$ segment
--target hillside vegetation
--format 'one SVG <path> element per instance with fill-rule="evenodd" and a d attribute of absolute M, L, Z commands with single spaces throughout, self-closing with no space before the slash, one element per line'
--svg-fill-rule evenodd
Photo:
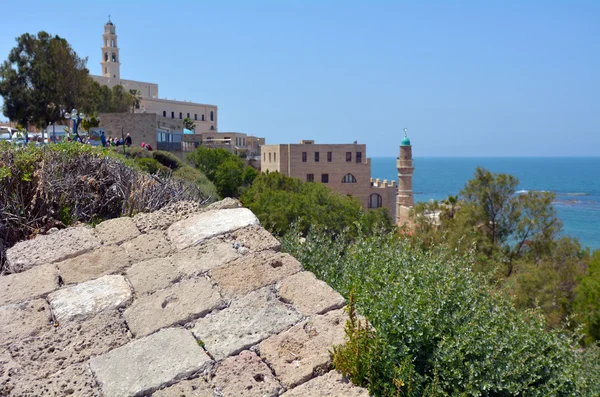
<path fill-rule="evenodd" d="M 129 159 L 113 151 L 76 143 L 64 143 L 39 147 L 33 145 L 15 146 L 2 142 L 0 146 L 0 240 L 2 244 L 0 258 L 3 264 L 5 250 L 17 242 L 45 232 L 53 227 L 63 227 L 77 222 L 96 223 L 106 219 L 122 216 L 130 216 L 140 212 L 151 212 L 171 203 L 183 200 L 205 202 L 214 199 L 212 185 L 193 183 L 198 179 L 202 179 L 202 174 L 190 167 L 192 177 L 171 177 L 171 170 L 167 167 L 162 174 L 151 175 L 133 159 Z"/>

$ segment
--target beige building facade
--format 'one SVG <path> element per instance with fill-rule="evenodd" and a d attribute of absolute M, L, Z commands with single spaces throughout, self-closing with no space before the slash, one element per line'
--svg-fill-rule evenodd
<path fill-rule="evenodd" d="M 91 76 L 95 81 L 110 88 L 120 84 L 126 91 L 136 90 L 140 93 L 141 99 L 138 107 L 134 112 L 139 113 L 153 113 L 166 118 L 183 120 L 187 117 L 194 121 L 196 128 L 196 132 L 218 131 L 218 109 L 216 105 L 203 104 L 186 101 L 163 99 L 159 98 L 159 91 L 158 84 L 125 79 L 120 78 L 120 57 L 116 31 L 116 27 L 110 19 L 104 26 L 102 41 L 101 76 Z"/>
<path fill-rule="evenodd" d="M 303 140 L 298 144 L 287 144 L 265 145 L 261 147 L 261 171 L 278 172 L 304 181 L 324 183 L 334 191 L 357 198 L 365 209 L 387 208 L 394 219 L 396 218 L 396 197 L 397 187 L 395 181 L 389 181 L 371 180 L 371 161 L 366 155 L 366 144 L 315 144 L 313 140 Z"/>

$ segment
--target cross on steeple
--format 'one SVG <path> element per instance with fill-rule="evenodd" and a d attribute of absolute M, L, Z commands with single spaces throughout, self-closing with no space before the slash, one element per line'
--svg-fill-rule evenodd
<path fill-rule="evenodd" d="M 405 137 L 407 137 L 407 134 L 408 128 L 405 127 L 404 129 Z"/>
<path fill-rule="evenodd" d="M 110 23 L 110 13 L 108 16 L 109 21 Z"/>

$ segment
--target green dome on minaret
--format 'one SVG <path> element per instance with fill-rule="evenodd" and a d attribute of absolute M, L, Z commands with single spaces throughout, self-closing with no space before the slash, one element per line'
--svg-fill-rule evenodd
<path fill-rule="evenodd" d="M 405 136 L 402 140 L 400 146 L 411 146 L 410 140 L 409 139 L 407 135 L 407 128 L 404 128 Z"/>

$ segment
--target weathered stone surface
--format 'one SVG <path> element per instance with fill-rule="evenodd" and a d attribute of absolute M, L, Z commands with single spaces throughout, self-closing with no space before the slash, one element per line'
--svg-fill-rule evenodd
<path fill-rule="evenodd" d="M 277 380 L 272 374 L 269 368 L 255 353 L 248 351 L 242 351 L 239 355 L 227 358 L 218 367 L 212 380 L 213 385 L 225 396 L 254 397 L 277 397 L 282 388 Z"/>
<path fill-rule="evenodd" d="M 145 336 L 161 328 L 177 324 L 182 324 L 202 316 L 211 311 L 225 306 L 225 302 L 221 297 L 217 289 L 205 278 L 185 280 L 166 289 L 158 291 L 154 294 L 141 297 L 135 300 L 131 306 L 125 310 L 124 315 L 133 334 L 137 337 Z"/>
<path fill-rule="evenodd" d="M 133 219 L 140 231 L 145 232 L 152 230 L 165 230 L 172 224 L 193 214 L 203 211 L 204 209 L 199 203 L 191 201 L 180 201 L 166 206 L 152 213 L 142 213 L 135 215 Z"/>
<path fill-rule="evenodd" d="M 215 397 L 215 393 L 208 382 L 202 378 L 196 378 L 194 379 L 181 381 L 173 385 L 163 389 L 158 390 L 152 394 L 152 397 Z"/>
<path fill-rule="evenodd" d="M 35 379 L 25 376 L 14 379 L 12 391 L 9 396 L 20 397 L 54 396 L 59 397 L 67 396 L 86 397 L 99 396 L 98 386 L 90 370 L 86 364 L 76 364 L 42 379 Z"/>
<path fill-rule="evenodd" d="M 280 298 L 285 302 L 291 304 L 306 316 L 310 316 L 314 314 L 322 314 L 334 309 L 338 309 L 344 306 L 345 300 L 341 295 L 324 282 L 317 279 L 313 273 L 304 271 L 293 275 L 283 280 L 279 292 Z"/>
<path fill-rule="evenodd" d="M 243 207 L 243 206 L 239 200 L 232 198 L 228 197 L 220 201 L 213 203 L 206 207 L 205 211 L 217 210 L 226 209 L 239 208 Z"/>
<path fill-rule="evenodd" d="M 77 283 L 97 278 L 106 275 L 118 272 L 130 265 L 131 259 L 122 247 L 115 246 L 103 246 L 91 252 L 57 263 L 63 282 L 67 284 Z"/>
<path fill-rule="evenodd" d="M 213 238 L 204 242 L 197 246 L 188 248 L 180 252 L 169 257 L 181 273 L 188 276 L 201 274 L 211 269 L 218 267 L 239 257 L 240 256 L 237 251 L 230 242 L 226 242 L 219 238 Z"/>
<path fill-rule="evenodd" d="M 51 327 L 51 315 L 49 306 L 45 300 L 39 299 L 17 304 L 9 305 L 0 307 L 0 346 L 7 345 L 17 340 L 36 335 L 45 329 Z"/>
<path fill-rule="evenodd" d="M 170 246 L 168 242 L 165 238 L 164 233 L 159 231 L 153 231 L 146 234 L 143 234 L 122 244 L 122 246 L 134 261 L 141 261 L 154 258 L 167 256 L 170 252 Z"/>
<path fill-rule="evenodd" d="M 136 237 L 141 234 L 132 218 L 128 217 L 122 217 L 104 221 L 96 226 L 95 231 L 100 240 L 106 245 L 113 244 L 118 244 Z"/>
<path fill-rule="evenodd" d="M 281 249 L 281 243 L 265 229 L 259 225 L 253 225 L 233 232 L 232 236 L 235 241 L 241 244 L 252 252 L 256 252 L 268 250 L 279 252 Z"/>
<path fill-rule="evenodd" d="M 131 290 L 127 282 L 124 277 L 116 275 L 108 275 L 100 278 L 71 286 L 51 293 L 48 298 L 54 314 L 59 321 L 67 321 L 77 317 L 83 317 L 101 312 L 101 311 L 119 307 L 125 304 L 132 296 Z"/>
<path fill-rule="evenodd" d="M 41 379 L 63 370 L 69 366 L 87 361 L 91 356 L 101 354 L 127 343 L 131 337 L 124 320 L 120 316 L 118 311 L 114 310 L 101 313 L 85 321 L 79 322 L 62 323 L 57 327 L 49 325 L 40 330 L 39 334 L 22 338 L 10 345 L 7 349 L 10 353 L 13 360 L 19 364 L 19 371 L 15 371 L 15 375 L 22 376 L 32 379 Z"/>
<path fill-rule="evenodd" d="M 296 259 L 287 254 L 277 253 L 270 251 L 264 251 L 247 255 L 211 271 L 211 276 L 219 285 L 223 292 L 229 296 L 240 296 L 257 289 L 277 282 L 301 270 L 302 266 Z"/>
<path fill-rule="evenodd" d="M 317 377 L 306 383 L 284 393 L 282 397 L 362 397 L 368 397 L 369 395 L 366 389 L 355 386 L 346 378 L 336 371 L 330 371 L 330 372 L 322 376 Z"/>
<path fill-rule="evenodd" d="M 343 344 L 345 335 L 344 329 L 347 316 L 343 310 L 337 310 L 322 315 L 316 316 L 289 329 L 281 334 L 272 336 L 261 343 L 258 348 L 261 356 L 271 367 L 282 384 L 289 388 L 305 382 L 316 376 L 323 374 L 329 371 L 331 364 L 330 350 L 335 345 Z"/>
<path fill-rule="evenodd" d="M 48 264 L 35 267 L 25 272 L 0 277 L 0 306 L 21 301 L 27 299 L 43 296 L 59 287 L 58 282 L 58 272 L 55 264 Z"/>
<path fill-rule="evenodd" d="M 176 281 L 181 278 L 182 274 L 172 262 L 167 258 L 154 258 L 137 263 L 128 269 L 126 273 L 127 278 L 131 283 L 135 292 L 138 297 L 142 294 L 153 292 L 157 290 L 165 288 L 171 285 Z"/>
<path fill-rule="evenodd" d="M 273 291 L 269 288 L 263 288 L 231 302 L 229 307 L 221 311 L 207 315 L 197 321 L 192 331 L 196 337 L 204 343 L 207 350 L 218 360 L 245 350 L 271 335 L 282 331 L 301 320 L 302 315 L 279 301 Z"/>
<path fill-rule="evenodd" d="M 79 255 L 100 246 L 100 242 L 93 234 L 92 229 L 85 227 L 71 227 L 52 234 L 39 236 L 32 240 L 23 241 L 16 244 L 7 250 L 6 254 L 7 260 L 7 266 L 11 273 L 18 273 L 29 269 L 37 265 L 55 262 Z"/>
<path fill-rule="evenodd" d="M 117 397 L 136 396 L 151 393 L 161 387 L 185 378 L 202 369 L 204 365 L 211 361 L 189 331 L 181 328 L 165 329 L 145 338 L 131 342 L 126 345 L 91 359 L 90 366 L 101 386 L 102 391 L 105 397 Z"/>
<path fill-rule="evenodd" d="M 208 211 L 191 216 L 170 226 L 167 231 L 168 238 L 172 243 L 174 247 L 181 250 L 198 244 L 204 240 L 248 226 L 259 223 L 258 219 L 250 210 L 243 208 L 235 208 L 233 209 L 228 209 Z"/>

